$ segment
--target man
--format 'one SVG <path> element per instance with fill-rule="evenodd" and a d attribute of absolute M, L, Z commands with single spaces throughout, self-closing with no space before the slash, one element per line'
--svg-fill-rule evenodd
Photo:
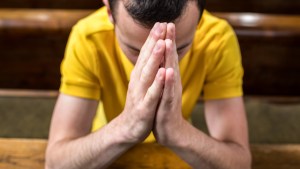
<path fill-rule="evenodd" d="M 147 141 L 152 140 L 153 135 L 158 143 L 168 147 L 194 168 L 243 169 L 250 169 L 251 157 L 249 150 L 246 120 L 242 97 L 242 69 L 239 49 L 235 35 L 226 22 L 212 16 L 205 10 L 202 16 L 204 4 L 202 0 L 150 0 L 104 0 L 105 7 L 79 22 L 73 29 L 68 43 L 64 60 L 62 66 L 62 82 L 59 97 L 53 115 L 46 157 L 46 168 L 105 168 L 121 155 L 133 146 L 144 141 L 148 137 Z M 202 93 L 205 101 L 205 114 L 210 137 L 192 126 L 187 120 L 197 100 Z M 100 112 L 104 111 L 108 123 L 100 128 L 99 122 L 104 119 L 96 112 L 99 100 L 101 101 Z"/>

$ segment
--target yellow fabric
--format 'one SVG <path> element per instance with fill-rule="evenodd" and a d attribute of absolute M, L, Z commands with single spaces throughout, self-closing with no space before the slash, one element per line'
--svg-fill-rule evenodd
<path fill-rule="evenodd" d="M 64 59 L 61 66 L 62 77 L 60 91 L 65 94 L 84 98 L 95 99 L 101 101 L 97 114 L 94 120 L 93 131 L 98 129 L 117 116 L 122 112 L 125 102 L 128 84 L 131 72 L 134 66 L 127 58 L 120 49 L 114 33 L 114 27 L 110 22 L 107 15 L 105 6 L 78 23 L 73 28 L 67 46 Z M 197 100 L 201 95 L 205 99 L 218 99 L 242 96 L 242 83 L 243 71 L 239 47 L 236 37 L 232 29 L 226 21 L 217 18 L 205 11 L 196 32 L 192 47 L 180 62 L 180 71 L 183 89 L 182 100 L 182 111 L 184 118 L 188 119 Z M 146 141 L 153 141 L 154 138 L 152 134 Z"/>

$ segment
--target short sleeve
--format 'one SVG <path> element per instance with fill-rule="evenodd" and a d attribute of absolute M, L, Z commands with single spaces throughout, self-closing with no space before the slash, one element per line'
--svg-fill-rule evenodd
<path fill-rule="evenodd" d="M 72 29 L 65 52 L 65 55 L 61 65 L 61 76 L 62 74 L 61 81 L 60 92 L 66 94 L 79 97 L 90 99 L 94 99 L 99 100 L 100 96 L 100 82 L 98 76 L 97 78 L 97 73 L 98 69 L 96 63 L 97 51 L 93 45 L 93 43 L 89 40 L 87 35 L 84 35 L 84 31 L 80 31 L 80 29 L 76 26 Z"/>
<path fill-rule="evenodd" d="M 242 84 L 242 80 L 244 72 L 241 61 L 241 55 L 239 46 L 237 38 L 234 32 L 227 22 L 224 22 L 225 27 L 219 37 L 215 43 L 214 48 L 212 48 L 211 56 L 208 56 L 206 65 L 207 63 L 206 76 L 203 91 L 203 95 L 205 100 L 212 99 L 219 99 L 235 97 L 241 96 L 243 95 Z"/>

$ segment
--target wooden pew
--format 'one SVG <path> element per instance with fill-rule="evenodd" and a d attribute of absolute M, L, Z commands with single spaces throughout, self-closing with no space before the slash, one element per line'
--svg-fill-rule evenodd
<path fill-rule="evenodd" d="M 138 168 L 148 169 L 152 168 L 159 169 L 189 169 L 190 167 L 175 154 L 173 152 L 166 148 L 154 143 L 147 143 L 138 145 L 122 156 L 109 167 L 110 169 L 121 168 L 131 169 Z M 47 145 L 47 140 L 29 139 L 12 139 L 0 138 L 0 168 L 11 169 L 16 169 L 20 168 L 25 169 L 40 169 L 44 168 L 45 158 L 45 149 Z M 252 169 L 298 169 L 300 166 L 300 145 L 252 145 L 251 148 L 253 159 Z"/>
<path fill-rule="evenodd" d="M 284 14 L 300 14 L 300 1 L 298 0 L 262 0 L 264 1 L 258 0 L 250 0 L 246 1 L 234 0 L 226 0 L 228 1 L 220 0 L 206 0 L 207 5 L 206 6 L 208 10 L 216 12 L 246 12 L 263 13 Z"/>
<path fill-rule="evenodd" d="M 81 18 L 91 13 L 93 11 L 83 10 L 72 10 L 68 11 L 62 10 L 14 10 L 2 9 L 0 12 L 0 49 L 1 53 L 0 72 L 0 88 L 17 88 L 40 89 L 58 89 L 60 81 L 60 64 L 63 57 L 66 44 L 72 26 Z"/>
<path fill-rule="evenodd" d="M 56 9 L 96 9 L 102 6 L 102 0 L 1 0 L 0 3 L 0 8 L 37 8 Z"/>
<path fill-rule="evenodd" d="M 87 10 L 9 10 L 2 9 L 0 12 L 0 48 L 1 53 L 0 72 L 0 88 L 56 89 L 58 89 L 60 81 L 59 65 L 62 60 L 67 39 L 72 26 L 81 18 L 86 16 L 93 11 Z M 213 13 L 216 15 L 227 20 L 233 27 L 237 34 L 240 43 L 243 59 L 243 64 L 245 68 L 244 88 L 246 95 L 294 95 L 298 96 L 300 93 L 300 80 L 299 76 L 300 68 L 300 16 L 271 15 L 240 13 Z"/>
<path fill-rule="evenodd" d="M 245 70 L 244 85 L 245 93 L 252 95 L 290 95 L 299 96 L 300 92 L 300 80 L 295 80 L 300 78 L 300 29 L 300 15 L 295 16 L 277 15 L 248 14 L 246 13 L 215 13 L 216 16 L 226 19 L 233 27 L 238 37 L 241 49 L 243 60 L 243 65 Z"/>

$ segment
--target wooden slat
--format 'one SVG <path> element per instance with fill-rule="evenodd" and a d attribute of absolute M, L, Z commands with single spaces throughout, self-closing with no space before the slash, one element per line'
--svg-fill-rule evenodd
<path fill-rule="evenodd" d="M 253 157 L 253 169 L 299 169 L 300 167 L 300 145 L 253 145 L 251 148 L 252 153 Z"/>
<path fill-rule="evenodd" d="M 46 140 L 23 139 L 0 139 L 0 168 L 7 169 L 40 169 L 44 168 L 45 158 L 45 151 L 47 144 Z"/>
<path fill-rule="evenodd" d="M 13 36 L 13 37 L 17 36 L 26 35 L 26 36 L 31 35 L 31 36 L 44 34 L 47 33 L 47 36 L 55 34 L 62 34 L 69 33 L 72 27 L 79 19 L 84 17 L 93 12 L 92 10 L 60 10 L 58 9 L 54 10 L 36 9 L 38 10 L 20 9 L 0 9 L 0 36 Z"/>
<path fill-rule="evenodd" d="M 247 12 L 264 13 L 268 13 L 287 14 L 300 14 L 300 1 L 298 0 L 249 0 L 245 1 L 237 0 L 206 0 L 207 4 L 206 6 L 208 10 L 222 12 Z"/>
<path fill-rule="evenodd" d="M 242 62 L 245 70 L 244 83 L 244 88 L 245 94 L 256 95 L 289 95 L 300 96 L 300 88 L 296 87 L 300 85 L 300 30 L 300 16 L 268 15 L 245 13 L 214 13 L 218 16 L 227 20 L 233 27 L 238 37 L 242 54 Z"/>
<path fill-rule="evenodd" d="M 23 139 L 6 139 L 2 138 L 0 141 L 0 168 L 11 169 L 40 169 L 44 168 L 45 158 L 44 160 L 45 149 L 47 144 L 47 140 Z M 109 169 L 121 168 L 130 169 L 139 168 L 148 169 L 152 168 L 159 169 L 186 169 L 190 167 L 170 150 L 157 144 L 142 144 L 138 145 L 126 153 L 110 166 Z M 252 169 L 300 169 L 300 145 L 252 145 L 251 148 L 253 159 Z"/>
<path fill-rule="evenodd" d="M 238 33 L 244 36 L 252 36 L 267 37 L 271 38 L 271 37 L 300 36 L 300 15 L 287 15 L 273 14 L 273 15 L 254 13 L 223 13 L 215 12 L 214 15 L 218 17 L 222 18 L 228 21 L 235 29 Z"/>
<path fill-rule="evenodd" d="M 71 28 L 79 19 L 84 17 L 93 12 L 93 10 L 61 10 L 57 9 L 53 10 L 38 9 L 34 10 L 26 9 L 0 9 L 0 33 L 6 34 L 12 32 L 15 34 L 15 30 L 20 30 L 20 33 L 38 33 L 42 31 L 49 32 L 61 32 L 70 31 Z M 213 12 L 213 14 L 219 17 L 227 20 L 234 28 L 245 29 L 249 29 L 249 32 L 255 30 L 258 32 L 268 32 L 268 34 L 261 34 L 267 36 L 275 35 L 280 36 L 288 36 L 299 35 L 300 33 L 299 26 L 300 28 L 300 17 L 298 14 L 293 16 L 276 14 L 276 15 L 263 14 L 253 13 L 245 13 Z M 273 34 L 269 32 L 271 31 L 275 32 L 279 31 L 288 32 L 280 34 L 276 33 Z M 260 35 L 258 34 L 249 34 L 249 36 Z"/>
<path fill-rule="evenodd" d="M 18 98 L 22 97 L 39 98 L 54 98 L 58 96 L 58 91 L 50 90 L 22 90 L 4 89 L 0 89 L 0 97 L 13 97 Z"/>
<path fill-rule="evenodd" d="M 102 1 L 100 0 L 1 0 L 0 3 L 0 8 L 38 8 L 57 9 L 94 9 L 98 8 L 102 6 Z"/>

